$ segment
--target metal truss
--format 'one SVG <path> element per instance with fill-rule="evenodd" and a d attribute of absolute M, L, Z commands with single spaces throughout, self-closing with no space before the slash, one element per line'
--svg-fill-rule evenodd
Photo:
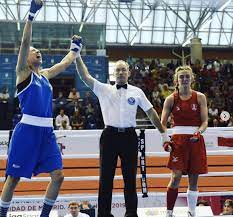
<path fill-rule="evenodd" d="M 106 24 L 106 41 L 107 45 L 146 45 L 150 46 L 157 45 L 184 45 L 188 44 L 190 39 L 194 37 L 199 37 L 203 39 L 202 41 L 204 46 L 231 46 L 233 41 L 232 37 L 233 27 L 233 3 L 229 0 L 220 0 L 216 1 L 210 0 L 134 0 L 130 1 L 106 0 L 45 0 L 44 6 L 42 10 L 37 16 L 36 20 L 44 22 L 48 21 L 70 23 L 80 23 L 80 27 L 79 32 L 82 32 L 83 27 L 88 23 Z M 29 0 L 0 0 L 0 20 L 9 21 L 15 21 L 19 22 L 25 20 L 28 14 Z"/>

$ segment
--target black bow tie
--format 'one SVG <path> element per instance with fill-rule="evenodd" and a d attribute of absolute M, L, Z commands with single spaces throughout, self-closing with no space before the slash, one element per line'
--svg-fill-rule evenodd
<path fill-rule="evenodd" d="M 127 83 L 123 85 L 116 84 L 116 88 L 118 89 L 122 88 L 127 89 Z"/>

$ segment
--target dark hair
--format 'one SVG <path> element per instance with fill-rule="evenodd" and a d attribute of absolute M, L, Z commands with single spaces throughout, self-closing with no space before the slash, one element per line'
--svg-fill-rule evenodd
<path fill-rule="evenodd" d="M 197 206 L 200 206 L 198 205 L 203 204 L 205 206 L 209 206 L 209 205 L 208 201 L 204 200 L 200 200 L 197 202 Z"/>

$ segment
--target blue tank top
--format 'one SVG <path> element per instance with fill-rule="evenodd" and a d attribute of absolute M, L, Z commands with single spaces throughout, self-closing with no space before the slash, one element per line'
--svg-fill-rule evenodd
<path fill-rule="evenodd" d="M 31 76 L 31 80 L 29 84 L 21 91 L 17 94 L 19 99 L 21 110 L 23 114 L 26 114 L 34 116 L 43 117 L 47 117 L 52 118 L 52 97 L 53 99 L 52 87 L 47 78 L 42 75 L 38 75 L 32 71 Z"/>

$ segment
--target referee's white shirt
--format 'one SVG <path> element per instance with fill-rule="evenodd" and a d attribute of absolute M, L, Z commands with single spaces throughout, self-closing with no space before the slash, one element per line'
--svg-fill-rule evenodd
<path fill-rule="evenodd" d="M 113 85 L 102 83 L 95 79 L 93 91 L 98 98 L 100 103 L 101 108 L 104 122 L 105 125 L 122 128 L 131 127 L 136 127 L 136 119 L 137 107 L 140 106 L 146 113 L 149 109 L 153 107 L 152 105 L 145 95 L 143 91 L 139 88 L 128 84 L 127 89 L 121 88 L 117 90 L 116 85 Z"/>

